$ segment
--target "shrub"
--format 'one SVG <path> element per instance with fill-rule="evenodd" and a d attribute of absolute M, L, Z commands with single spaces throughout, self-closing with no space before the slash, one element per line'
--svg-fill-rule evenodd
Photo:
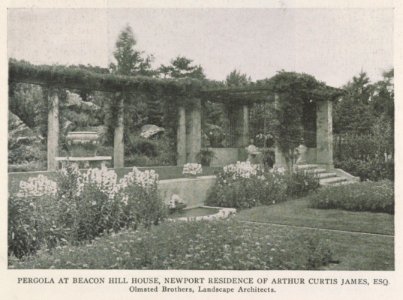
<path fill-rule="evenodd" d="M 55 210 L 54 202 L 56 191 L 56 183 L 44 176 L 40 175 L 36 178 L 31 178 L 26 182 L 21 182 L 21 188 L 17 194 L 9 196 L 8 215 L 8 253 L 20 257 L 34 252 L 41 247 L 52 247 L 61 242 L 66 242 L 62 234 L 61 236 L 56 224 L 57 209 Z"/>
<path fill-rule="evenodd" d="M 348 158 L 342 161 L 335 161 L 335 166 L 349 172 L 353 175 L 358 176 L 363 181 L 367 180 L 376 181 L 384 179 L 394 180 L 394 161 L 392 160 L 385 161 L 385 158 L 374 158 L 370 160 L 365 160 L 350 158 Z"/>
<path fill-rule="evenodd" d="M 197 154 L 196 158 L 197 162 L 201 164 L 203 166 L 210 166 L 211 161 L 214 159 L 215 155 L 213 151 L 207 149 L 203 149 Z"/>
<path fill-rule="evenodd" d="M 130 139 L 130 143 L 125 148 L 125 152 L 126 156 L 125 163 L 129 165 L 144 166 L 159 165 L 157 166 L 166 165 L 172 165 L 176 164 L 176 156 L 175 143 L 172 139 L 165 135 L 162 136 L 157 139 L 147 139 L 136 135 L 132 135 Z"/>
<path fill-rule="evenodd" d="M 261 204 L 270 204 L 286 200 L 286 187 L 284 177 L 281 173 L 274 170 L 270 172 L 262 168 L 258 165 L 253 165 L 248 162 L 237 162 L 237 164 L 228 165 L 224 167 L 222 172 L 217 175 L 217 180 L 206 201 L 207 205 L 227 207 L 244 208 L 249 208 Z"/>
<path fill-rule="evenodd" d="M 369 180 L 376 181 L 384 179 L 394 180 L 394 160 L 389 158 L 385 158 L 386 153 L 393 157 L 394 151 L 393 132 L 388 122 L 379 120 L 381 122 L 375 123 L 369 134 L 346 134 L 335 136 L 334 145 L 335 166 L 361 178 L 362 181 Z"/>
<path fill-rule="evenodd" d="M 319 178 L 314 174 L 307 172 L 301 171 L 297 171 L 292 173 L 288 173 L 285 177 L 287 188 L 287 195 L 291 198 L 297 198 L 305 196 L 312 191 L 316 191 L 320 186 L 319 182 Z"/>
<path fill-rule="evenodd" d="M 146 170 L 142 172 L 135 169 L 127 174 L 120 182 L 121 190 L 119 193 L 119 197 L 121 197 L 121 202 L 124 203 L 124 222 L 126 226 L 130 226 L 133 228 L 137 228 L 140 224 L 148 228 L 152 225 L 157 225 L 166 217 L 167 209 L 164 203 L 161 199 L 159 195 L 157 183 L 158 183 L 158 174 L 156 174 L 154 170 Z"/>
<path fill-rule="evenodd" d="M 282 202 L 289 198 L 299 197 L 307 195 L 310 191 L 314 191 L 319 188 L 319 180 L 315 175 L 304 172 L 287 173 L 282 169 L 267 169 L 260 166 L 251 164 L 248 162 L 239 163 L 226 166 L 217 176 L 217 180 L 208 197 L 206 203 L 207 205 L 240 208 L 250 208 L 261 204 L 268 205 Z"/>
<path fill-rule="evenodd" d="M 52 210 L 52 199 L 48 196 L 42 197 L 39 199 L 36 197 L 24 197 L 13 195 L 9 196 L 8 217 L 8 255 L 12 254 L 17 257 L 21 257 L 35 252 L 42 247 L 47 248 L 53 247 L 63 240 L 56 229 L 54 212 Z M 40 200 L 40 204 L 38 206 L 38 200 Z"/>
<path fill-rule="evenodd" d="M 314 208 L 329 209 L 341 209 L 355 211 L 386 212 L 385 213 L 394 214 L 394 191 L 393 182 L 386 180 L 376 182 L 370 182 L 370 181 L 338 186 L 331 186 L 321 189 L 317 193 L 310 195 L 310 206 Z"/>
<path fill-rule="evenodd" d="M 332 252 L 327 241 L 319 238 L 318 233 L 286 228 L 274 228 L 252 224 L 247 224 L 229 220 L 203 222 L 171 222 L 158 226 L 154 226 L 147 230 L 142 228 L 136 231 L 122 231 L 116 234 L 102 236 L 86 246 L 68 247 L 63 247 L 50 253 L 42 253 L 34 257 L 29 257 L 24 260 L 9 259 L 10 268 L 21 268 L 92 269 L 183 269 L 226 270 L 308 270 L 318 269 L 332 260 Z"/>
<path fill-rule="evenodd" d="M 79 171 L 76 165 L 68 165 L 56 175 L 56 182 L 50 180 L 43 176 L 36 178 L 31 178 L 26 182 L 22 181 L 20 190 L 17 194 L 9 196 L 9 224 L 8 228 L 9 248 L 9 253 L 19 257 L 32 253 L 41 248 L 50 248 L 67 243 L 76 244 L 93 239 L 104 232 L 117 231 L 124 227 L 136 228 L 141 225 L 147 227 L 160 222 L 165 216 L 165 206 L 158 193 L 158 175 L 153 171 L 141 172 L 135 168 L 119 181 L 115 172 L 106 168 L 98 169 L 90 169 L 83 173 Z"/>

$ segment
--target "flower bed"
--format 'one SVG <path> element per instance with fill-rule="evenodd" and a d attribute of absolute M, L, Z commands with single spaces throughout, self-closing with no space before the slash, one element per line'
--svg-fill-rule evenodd
<path fill-rule="evenodd" d="M 309 196 L 310 206 L 314 208 L 329 209 L 341 209 L 355 211 L 386 212 L 385 213 L 394 214 L 394 189 L 393 182 L 388 180 L 385 180 L 377 182 L 372 182 L 370 181 L 338 186 L 332 186 L 321 189 L 316 193 Z"/>
<path fill-rule="evenodd" d="M 39 249 L 51 248 L 69 243 L 74 244 L 93 239 L 104 232 L 117 231 L 126 226 L 135 229 L 140 226 L 149 227 L 162 221 L 166 214 L 166 208 L 159 195 L 158 188 L 158 175 L 153 171 L 147 170 L 142 172 L 135 168 L 118 181 L 116 173 L 106 168 L 96 169 L 90 169 L 83 173 L 79 171 L 77 165 L 69 165 L 56 174 L 54 181 L 40 175 L 36 178 L 29 178 L 26 182 L 21 180 L 19 192 L 9 196 L 8 227 L 8 253 L 19 257 L 34 253 Z"/>
<path fill-rule="evenodd" d="M 251 164 L 250 162 L 239 162 L 224 167 L 222 171 L 218 174 L 216 183 L 207 199 L 206 204 L 212 206 L 243 208 L 250 208 L 261 204 L 268 205 L 285 201 L 288 198 L 300 197 L 305 195 L 312 190 L 319 188 L 319 181 L 314 175 L 304 172 L 287 173 L 284 169 L 266 169 L 258 165 Z"/>
<path fill-rule="evenodd" d="M 86 245 L 73 247 L 60 247 L 52 252 L 44 251 L 33 257 L 28 257 L 23 260 L 10 259 L 10 268 L 32 269 L 46 269 L 50 268 L 63 269 L 192 269 L 221 270 L 312 270 L 317 269 L 329 262 L 332 256 L 327 240 L 320 239 L 318 235 L 314 232 L 293 231 L 288 228 L 272 228 L 251 224 L 239 223 L 235 221 L 216 221 L 202 222 L 169 222 L 159 226 L 153 226 L 150 230 L 142 229 L 125 231 L 95 239 L 92 243 Z"/>

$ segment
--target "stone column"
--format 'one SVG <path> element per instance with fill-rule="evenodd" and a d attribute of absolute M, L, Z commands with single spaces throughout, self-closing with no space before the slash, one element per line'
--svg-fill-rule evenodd
<path fill-rule="evenodd" d="M 226 103 L 224 107 L 225 107 L 225 113 L 228 121 L 227 124 L 227 128 L 225 128 L 226 132 L 226 147 L 227 147 L 231 148 L 236 146 L 236 129 L 235 122 L 236 116 L 234 116 L 234 109 L 233 105 L 230 104 L 232 103 Z"/>
<path fill-rule="evenodd" d="M 177 139 L 177 165 L 179 166 L 183 166 L 186 162 L 186 117 L 185 108 L 181 105 L 178 109 L 178 118 Z"/>
<path fill-rule="evenodd" d="M 201 148 L 201 103 L 200 99 L 196 99 L 186 118 L 188 121 L 186 140 L 187 162 L 192 162 L 190 163 L 196 162 L 196 155 L 200 152 Z"/>
<path fill-rule="evenodd" d="M 50 89 L 48 96 L 48 122 L 47 145 L 47 167 L 48 171 L 54 171 L 58 168 L 58 163 L 55 158 L 58 156 L 59 132 L 59 99 L 57 91 Z"/>
<path fill-rule="evenodd" d="M 230 141 L 230 147 L 236 147 L 241 148 L 245 147 L 249 145 L 249 109 L 247 105 L 232 104 L 234 105 L 228 106 L 229 129 Z"/>
<path fill-rule="evenodd" d="M 285 159 L 284 155 L 280 149 L 277 139 L 275 142 L 275 160 L 274 167 L 279 168 L 284 167 L 282 168 L 287 168 L 286 160 Z M 279 104 L 279 95 L 277 94 L 276 93 L 274 97 L 275 101 L 275 109 L 277 109 Z"/>
<path fill-rule="evenodd" d="M 241 130 L 238 143 L 240 147 L 244 147 L 248 146 L 250 142 L 249 139 L 249 109 L 247 105 L 243 105 L 242 108 L 242 115 Z"/>
<path fill-rule="evenodd" d="M 124 111 L 124 99 L 123 95 L 119 95 L 118 103 L 117 108 L 118 112 L 117 113 L 117 122 L 116 126 L 114 130 L 114 168 L 123 168 L 124 166 Z"/>
<path fill-rule="evenodd" d="M 318 101 L 317 104 L 316 132 L 317 156 L 317 164 L 322 165 L 328 169 L 333 168 L 333 143 L 332 120 L 332 101 Z"/>

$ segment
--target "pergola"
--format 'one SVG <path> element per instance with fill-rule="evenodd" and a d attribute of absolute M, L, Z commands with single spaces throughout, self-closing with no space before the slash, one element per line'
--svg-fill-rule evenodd
<path fill-rule="evenodd" d="M 243 148 L 247 146 L 250 140 L 249 133 L 249 113 L 251 105 L 258 102 L 274 102 L 275 107 L 279 104 L 280 98 L 278 94 L 273 92 L 271 87 L 254 84 L 250 86 L 226 88 L 215 88 L 201 90 L 200 99 L 224 103 L 228 117 L 230 135 L 234 137 L 234 146 L 238 148 Z M 309 124 L 303 124 L 305 132 L 309 132 L 314 134 L 314 142 L 307 145 L 307 163 L 312 164 L 316 164 L 329 169 L 333 168 L 333 144 L 332 121 L 332 110 L 333 102 L 340 93 L 340 91 L 331 87 L 326 87 L 326 89 L 334 91 L 335 96 L 323 99 L 321 99 L 322 95 L 317 95 L 316 99 L 309 108 L 309 112 L 312 117 Z M 201 120 L 200 105 L 197 105 L 187 112 L 184 107 L 179 107 L 179 118 L 177 134 L 177 138 L 178 166 L 186 162 L 196 162 L 195 156 L 201 149 L 201 134 L 200 136 Z M 280 167 L 286 167 L 286 159 L 276 143 L 275 150 L 275 166 Z M 223 155 L 232 156 L 229 152 Z"/>
<path fill-rule="evenodd" d="M 113 93 L 134 94 L 147 90 L 149 92 L 156 87 L 182 98 L 191 98 L 192 105 L 186 105 L 186 101 L 178 101 L 177 158 L 177 165 L 182 165 L 187 162 L 196 162 L 196 157 L 202 148 L 201 127 L 201 101 L 208 100 L 223 103 L 227 110 L 229 122 L 229 129 L 234 137 L 234 145 L 239 148 L 247 146 L 249 141 L 249 109 L 252 104 L 260 101 L 273 101 L 278 104 L 279 97 L 270 87 L 253 84 L 243 87 L 220 87 L 204 88 L 200 81 L 186 79 L 180 80 L 122 76 L 95 73 L 77 68 L 72 68 L 56 66 L 36 66 L 11 60 L 9 64 L 9 82 L 20 82 L 40 85 L 53 88 L 83 89 Z M 315 124 L 316 140 L 313 147 L 308 147 L 308 163 L 315 163 L 329 168 L 333 167 L 332 103 L 333 98 L 315 101 Z M 48 171 L 57 169 L 56 159 L 59 149 L 59 95 L 51 89 L 47 96 L 49 105 L 48 114 L 47 157 Z M 114 133 L 114 168 L 124 167 L 124 144 L 123 140 L 124 124 L 123 120 L 124 106 L 124 98 L 121 97 L 117 104 L 118 115 Z M 276 146 L 275 162 L 278 167 L 286 164 L 281 152 Z"/>

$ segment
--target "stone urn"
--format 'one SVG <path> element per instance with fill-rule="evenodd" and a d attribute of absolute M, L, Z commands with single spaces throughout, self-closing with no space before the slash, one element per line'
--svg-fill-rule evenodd
<path fill-rule="evenodd" d="M 100 136 L 97 132 L 93 131 L 76 131 L 74 132 L 69 132 L 66 137 L 67 145 L 70 156 L 77 157 L 91 157 L 96 156 L 97 152 L 100 142 Z"/>

